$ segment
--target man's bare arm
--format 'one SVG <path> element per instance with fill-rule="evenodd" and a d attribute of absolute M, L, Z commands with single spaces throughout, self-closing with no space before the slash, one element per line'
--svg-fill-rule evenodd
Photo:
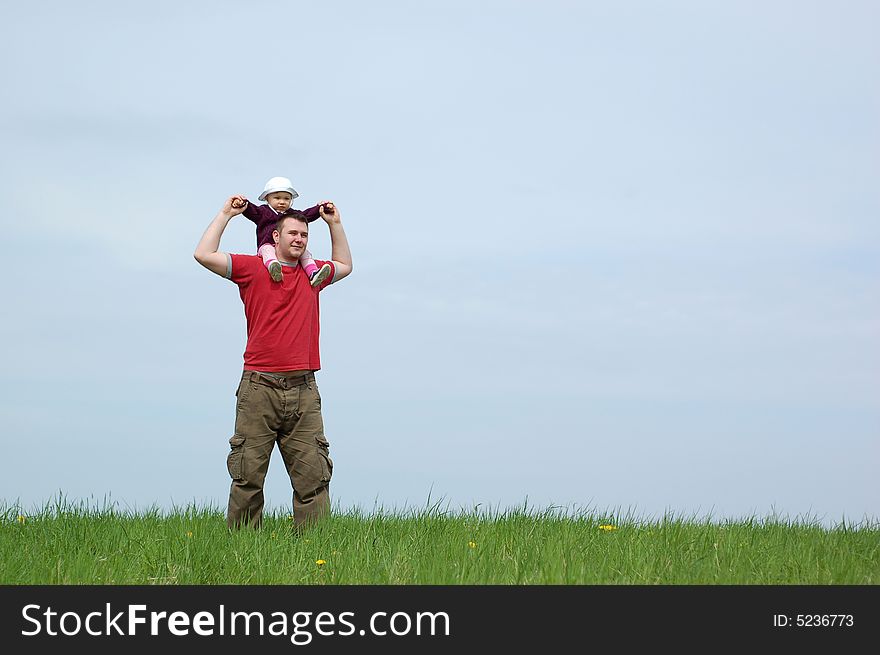
<path fill-rule="evenodd" d="M 194 257 L 203 267 L 226 278 L 228 265 L 228 254 L 219 251 L 220 240 L 225 229 L 229 222 L 234 216 L 242 213 L 247 205 L 243 196 L 233 196 L 227 199 L 223 207 L 208 226 L 195 250 Z"/>
<path fill-rule="evenodd" d="M 330 232 L 332 250 L 331 257 L 335 268 L 334 283 L 351 274 L 353 268 L 350 248 L 341 221 L 341 216 L 338 208 L 329 201 L 322 201 L 319 206 L 320 217 L 328 224 Z"/>

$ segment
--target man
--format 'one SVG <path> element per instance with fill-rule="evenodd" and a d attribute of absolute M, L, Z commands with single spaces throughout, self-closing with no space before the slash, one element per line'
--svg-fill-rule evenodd
<path fill-rule="evenodd" d="M 218 251 L 221 237 L 230 219 L 243 212 L 248 203 L 243 196 L 230 197 L 205 231 L 193 256 L 205 268 L 234 282 L 239 288 L 247 321 L 247 340 L 242 378 L 238 388 L 235 428 L 227 461 L 231 482 L 226 523 L 231 528 L 247 524 L 260 527 L 264 502 L 263 487 L 271 454 L 277 442 L 293 486 L 294 523 L 298 529 L 323 517 L 330 509 L 329 484 L 332 473 L 329 444 L 324 436 L 320 397 L 313 373 L 320 368 L 319 345 L 319 291 L 351 274 L 351 255 L 338 208 L 328 201 L 321 202 L 320 215 L 330 229 L 332 252 L 329 264 L 332 270 L 325 281 L 313 288 L 298 262 L 308 243 L 309 224 L 300 211 L 288 210 L 279 219 L 273 234 L 277 258 L 284 268 L 281 283 L 267 275 L 260 255 L 232 255 Z"/>

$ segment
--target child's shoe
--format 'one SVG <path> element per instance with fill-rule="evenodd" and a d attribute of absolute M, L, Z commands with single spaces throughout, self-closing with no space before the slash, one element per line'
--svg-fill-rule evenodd
<path fill-rule="evenodd" d="M 278 282 L 282 282 L 282 268 L 281 264 L 276 259 L 269 263 L 268 269 L 269 273 L 273 281 Z"/>
<path fill-rule="evenodd" d="M 312 287 L 316 287 L 320 285 L 330 274 L 332 269 L 330 264 L 325 264 L 313 273 L 310 279 L 310 283 Z"/>

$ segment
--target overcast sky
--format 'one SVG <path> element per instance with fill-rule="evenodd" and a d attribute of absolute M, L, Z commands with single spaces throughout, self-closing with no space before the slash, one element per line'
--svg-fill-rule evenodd
<path fill-rule="evenodd" d="M 225 508 L 229 482 L 225 464 L 245 341 L 243 308 L 235 285 L 200 268 L 191 255 L 205 227 L 229 194 L 257 197 L 269 176 L 292 178 L 301 209 L 329 197 L 339 206 L 353 254 L 354 274 L 321 294 L 321 393 L 335 471 L 331 492 L 338 507 L 416 508 L 440 499 L 452 509 L 562 506 L 658 517 L 668 513 L 726 518 L 775 515 L 854 521 L 880 516 L 880 128 L 880 11 L 874 2 L 471 2 L 155 2 L 7 3 L 0 45 L 4 292 L 0 415 L 5 465 L 0 500 L 31 509 L 59 495 L 135 509 L 209 503 Z M 276 450 L 265 486 L 269 509 L 290 506 L 289 482 Z M 254 225 L 240 217 L 229 224 L 221 250 L 254 253 Z M 318 258 L 330 256 L 327 228 L 313 223 L 310 248 Z"/>

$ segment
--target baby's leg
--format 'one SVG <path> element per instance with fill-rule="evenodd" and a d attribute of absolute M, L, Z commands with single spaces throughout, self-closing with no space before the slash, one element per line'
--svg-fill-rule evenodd
<path fill-rule="evenodd" d="M 302 267 L 307 275 L 311 278 L 314 273 L 318 270 L 318 268 L 310 252 L 306 249 L 303 254 L 300 258 L 299 262 Z"/>
<path fill-rule="evenodd" d="M 275 282 L 280 282 L 282 279 L 282 269 L 281 265 L 277 260 L 275 248 L 273 244 L 264 244 L 258 251 L 263 260 L 264 264 L 268 270 L 271 277 Z"/>
<path fill-rule="evenodd" d="M 262 258 L 265 266 L 268 266 L 273 261 L 277 260 L 276 253 L 274 245 L 268 243 L 263 245 L 259 248 L 258 252 Z"/>
<path fill-rule="evenodd" d="M 310 252 L 306 249 L 300 259 L 300 264 L 308 275 L 312 287 L 317 287 L 328 277 L 332 269 L 329 264 L 325 264 L 319 269 Z"/>

